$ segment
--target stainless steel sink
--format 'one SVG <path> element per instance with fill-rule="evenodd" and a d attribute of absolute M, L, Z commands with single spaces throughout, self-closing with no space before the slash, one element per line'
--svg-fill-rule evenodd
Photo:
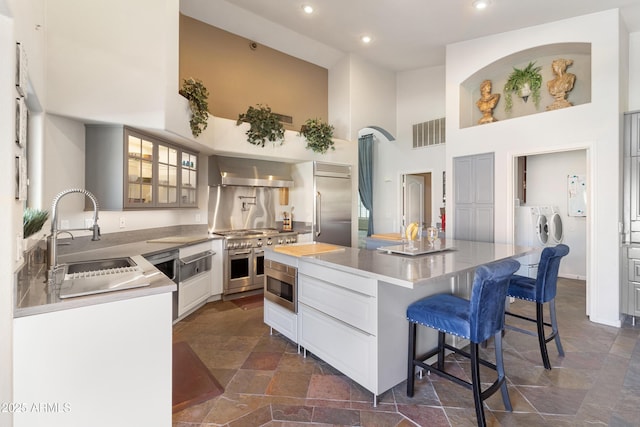
<path fill-rule="evenodd" d="M 142 268 L 135 263 L 130 257 L 117 258 L 87 261 L 71 263 L 66 266 L 65 273 L 60 289 L 59 298 L 67 298 L 148 286 L 149 282 L 143 273 Z"/>
<path fill-rule="evenodd" d="M 68 264 L 66 271 L 66 274 L 68 274 L 106 270 L 117 268 L 122 268 L 134 266 L 136 265 L 132 259 L 127 257 L 117 258 L 97 260 L 87 261 Z"/>

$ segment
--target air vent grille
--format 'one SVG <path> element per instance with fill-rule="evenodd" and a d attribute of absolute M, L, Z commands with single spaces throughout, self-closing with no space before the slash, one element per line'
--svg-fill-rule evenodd
<path fill-rule="evenodd" d="M 413 148 L 418 148 L 431 146 L 435 145 L 444 144 L 446 140 L 445 136 L 446 125 L 445 117 L 436 119 L 413 125 Z"/>

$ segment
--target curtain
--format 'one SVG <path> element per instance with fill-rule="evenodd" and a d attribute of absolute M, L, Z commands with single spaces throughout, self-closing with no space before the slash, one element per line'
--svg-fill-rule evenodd
<path fill-rule="evenodd" d="M 373 208 L 373 134 L 361 136 L 358 140 L 358 155 L 359 177 L 359 192 L 360 198 L 364 206 L 369 212 L 369 216 L 367 236 L 371 236 L 373 233 L 373 219 L 374 215 Z"/>

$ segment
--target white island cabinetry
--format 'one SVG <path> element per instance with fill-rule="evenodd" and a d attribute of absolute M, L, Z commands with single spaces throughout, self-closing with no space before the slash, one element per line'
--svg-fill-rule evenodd
<path fill-rule="evenodd" d="M 298 324 L 299 344 L 336 368 L 376 395 L 382 392 L 378 375 L 377 302 L 377 280 L 339 271 L 326 267 L 308 263 L 301 259 L 298 268 Z"/>
<path fill-rule="evenodd" d="M 45 426 L 49 427 L 90 426 L 98 427 L 129 426 L 171 426 L 172 372 L 172 345 L 171 292 L 15 318 L 14 323 L 14 401 L 24 405 L 26 410 L 14 412 L 14 427 Z"/>

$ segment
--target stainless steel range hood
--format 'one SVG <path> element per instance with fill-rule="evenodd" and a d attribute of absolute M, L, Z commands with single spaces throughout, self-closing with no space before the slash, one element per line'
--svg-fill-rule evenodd
<path fill-rule="evenodd" d="M 235 186 L 268 187 L 293 187 L 293 181 L 291 175 L 291 167 L 287 163 L 262 160 L 228 157 L 213 155 L 209 157 L 208 173 L 209 171 L 209 186 L 224 186 L 228 185 Z"/>

